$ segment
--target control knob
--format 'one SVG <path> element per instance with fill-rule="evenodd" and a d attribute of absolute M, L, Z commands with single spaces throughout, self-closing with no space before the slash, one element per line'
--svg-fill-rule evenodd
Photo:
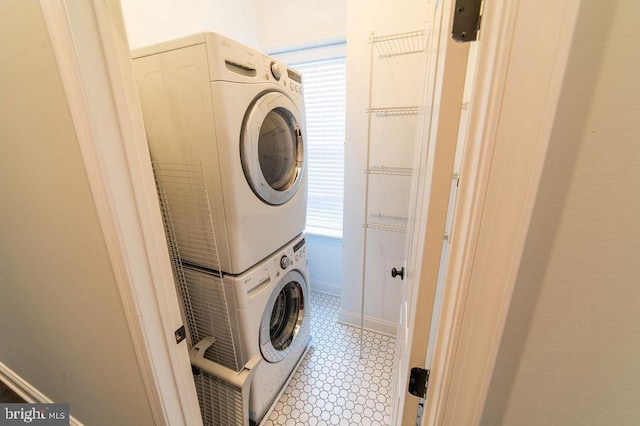
<path fill-rule="evenodd" d="M 283 255 L 280 260 L 280 265 L 282 269 L 285 269 L 292 265 L 292 261 L 285 255 Z"/>
<path fill-rule="evenodd" d="M 279 64 L 272 62 L 271 65 L 271 72 L 276 81 L 279 81 L 282 75 L 282 71 Z"/>

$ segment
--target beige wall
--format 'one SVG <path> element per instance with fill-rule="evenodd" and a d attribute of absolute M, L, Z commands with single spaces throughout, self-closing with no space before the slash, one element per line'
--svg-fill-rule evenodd
<path fill-rule="evenodd" d="M 627 425 L 640 423 L 640 320 L 640 82 L 640 37 L 634 27 L 640 12 L 640 3 L 635 0 L 606 1 L 584 0 L 581 5 L 576 31 L 539 191 L 508 318 L 482 420 L 483 425 Z"/>
<path fill-rule="evenodd" d="M 255 0 L 188 0 L 184 1 L 166 0 L 121 0 L 122 8 L 130 45 L 133 49 L 205 31 L 214 31 L 253 47 L 259 47 Z"/>
<path fill-rule="evenodd" d="M 347 0 L 298 0 L 294 2 L 286 0 L 274 0 L 266 1 L 256 0 L 255 4 L 257 16 L 257 25 L 260 50 L 268 52 L 279 51 L 336 41 L 344 40 L 347 32 Z"/>
<path fill-rule="evenodd" d="M 3 198 L 0 214 L 0 277 L 2 293 L 0 300 L 0 361 L 53 401 L 70 403 L 71 414 L 83 423 L 91 425 L 148 425 L 154 422 L 98 218 L 40 5 L 36 0 L 5 0 L 0 3 L 0 44 L 3 55 L 0 78 L 0 192 Z"/>

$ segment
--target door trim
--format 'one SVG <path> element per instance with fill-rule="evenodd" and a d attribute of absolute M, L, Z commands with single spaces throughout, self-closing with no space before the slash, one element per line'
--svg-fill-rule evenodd
<path fill-rule="evenodd" d="M 547 2 L 501 1 L 485 3 L 474 92 L 470 100 L 467 145 L 451 239 L 451 254 L 443 300 L 423 421 L 425 425 L 476 425 L 480 423 L 536 196 L 568 57 L 580 0 L 560 0 Z"/>
<path fill-rule="evenodd" d="M 131 337 L 156 425 L 202 425 L 186 343 L 176 344 L 174 331 L 182 325 L 149 156 L 120 4 L 117 0 L 79 2 L 64 0 L 42 0 L 41 5 L 60 72 L 94 201 L 130 331 Z"/>

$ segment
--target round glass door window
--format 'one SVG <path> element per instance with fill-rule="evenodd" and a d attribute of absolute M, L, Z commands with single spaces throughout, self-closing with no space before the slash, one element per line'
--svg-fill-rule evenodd
<path fill-rule="evenodd" d="M 305 164 L 305 154 L 302 128 L 297 117 L 298 111 L 292 101 L 283 94 L 276 92 L 268 92 L 260 97 L 248 111 L 243 128 L 241 146 L 241 157 L 244 173 L 251 188 L 256 195 L 267 204 L 276 205 L 284 204 L 294 196 L 301 182 Z"/>
<path fill-rule="evenodd" d="M 286 357 L 291 346 L 298 335 L 304 320 L 306 293 L 303 276 L 296 271 L 290 271 L 283 278 L 272 294 L 264 314 L 262 321 L 260 335 L 260 345 L 264 358 L 270 362 L 278 362 Z"/>

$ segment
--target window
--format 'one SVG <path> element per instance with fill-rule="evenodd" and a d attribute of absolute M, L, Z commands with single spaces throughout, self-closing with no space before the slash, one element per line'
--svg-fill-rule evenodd
<path fill-rule="evenodd" d="M 322 48 L 308 49 L 274 55 L 287 63 L 303 75 L 306 123 L 308 167 L 308 179 L 307 232 L 327 236 L 342 237 L 343 213 L 345 121 L 345 105 L 346 89 L 344 43 Z"/>

